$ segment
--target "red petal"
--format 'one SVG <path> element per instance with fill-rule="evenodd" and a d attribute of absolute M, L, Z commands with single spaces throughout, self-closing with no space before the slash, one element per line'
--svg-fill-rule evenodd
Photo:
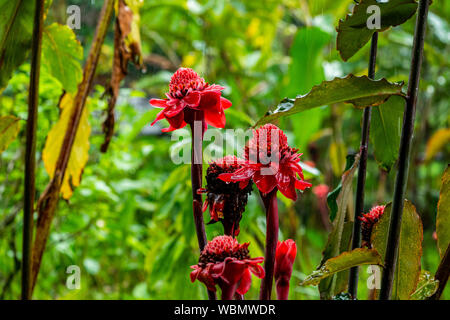
<path fill-rule="evenodd" d="M 247 269 L 246 269 L 240 280 L 239 285 L 236 291 L 238 293 L 242 295 L 246 294 L 250 288 L 251 284 L 251 272 Z"/>
<path fill-rule="evenodd" d="M 306 181 L 296 179 L 295 182 L 295 188 L 296 188 L 300 190 L 305 190 L 307 188 L 311 187 L 312 185 L 311 183 L 305 182 Z"/>
<path fill-rule="evenodd" d="M 268 193 L 272 191 L 277 185 L 276 178 L 272 175 L 261 175 L 258 171 L 253 177 L 254 182 L 258 188 L 262 193 Z"/>
<path fill-rule="evenodd" d="M 207 123 L 212 126 L 218 128 L 224 128 L 225 126 L 226 121 L 226 117 L 223 110 L 220 109 L 218 112 L 216 109 L 204 109 L 204 116 Z"/>
<path fill-rule="evenodd" d="M 199 109 L 214 111 L 212 110 L 218 111 L 221 109 L 220 100 L 220 92 L 212 91 L 206 91 L 201 93 L 201 99 L 199 105 Z"/>
<path fill-rule="evenodd" d="M 195 91 L 193 91 L 183 98 L 183 100 L 185 103 L 191 107 L 196 107 L 199 105 L 201 96 L 199 92 Z"/>
<path fill-rule="evenodd" d="M 232 104 L 228 99 L 221 97 L 220 99 L 221 105 L 223 109 L 226 109 L 232 106 Z"/>
<path fill-rule="evenodd" d="M 161 110 L 157 115 L 155 119 L 151 124 L 152 127 L 156 122 L 161 120 L 165 118 L 164 114 L 164 110 Z"/>
<path fill-rule="evenodd" d="M 167 100 L 161 99 L 151 99 L 149 102 L 152 106 L 160 108 L 165 108 L 167 105 Z"/>
<path fill-rule="evenodd" d="M 295 190 L 296 182 L 295 183 L 294 179 L 291 179 L 289 184 L 278 185 L 278 188 L 280 192 L 288 198 L 294 201 L 298 200 L 297 199 L 297 195 Z"/>

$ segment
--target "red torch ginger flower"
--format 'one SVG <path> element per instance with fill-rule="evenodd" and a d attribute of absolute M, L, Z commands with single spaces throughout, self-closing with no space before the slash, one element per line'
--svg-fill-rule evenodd
<path fill-rule="evenodd" d="M 381 217 L 384 213 L 385 205 L 380 205 L 382 206 L 376 206 L 371 209 L 370 212 L 366 214 L 362 214 L 362 217 L 357 218 L 361 220 L 362 224 L 361 226 L 362 238 L 363 241 L 362 246 L 366 246 L 370 248 L 371 246 L 370 241 L 372 230 L 374 225 Z"/>
<path fill-rule="evenodd" d="M 294 241 L 290 239 L 283 241 L 279 241 L 277 245 L 275 259 L 275 268 L 274 275 L 276 283 L 278 300 L 287 300 L 289 291 L 289 283 L 291 276 L 294 262 L 296 257 L 297 251 L 297 247 Z"/>
<path fill-rule="evenodd" d="M 208 243 L 203 250 L 200 256 L 199 263 L 191 267 L 193 270 L 190 275 L 192 283 L 197 279 L 205 284 L 209 290 L 216 291 L 216 285 L 220 286 L 222 290 L 222 299 L 231 299 L 236 292 L 242 295 L 246 293 L 249 289 L 251 284 L 251 275 L 252 273 L 259 278 L 263 278 L 265 274 L 263 269 L 259 264 L 264 261 L 264 257 L 250 258 L 248 249 L 249 243 L 239 244 L 236 239 L 230 236 L 218 236 Z"/>
<path fill-rule="evenodd" d="M 203 208 L 204 212 L 209 207 L 211 218 L 210 224 L 218 221 L 222 222 L 226 235 L 237 236 L 239 233 L 239 223 L 248 200 L 248 195 L 252 190 L 252 183 L 248 184 L 244 189 L 240 188 L 238 183 L 227 183 L 217 178 L 220 174 L 233 172 L 241 168 L 244 161 L 234 156 L 227 156 L 210 163 L 207 171 L 206 178 L 207 184 L 205 188 L 199 191 L 207 194 L 207 198 L 204 203 Z"/>
<path fill-rule="evenodd" d="M 272 124 L 267 124 L 262 127 L 254 131 L 253 137 L 245 148 L 245 162 L 241 168 L 233 173 L 225 173 L 220 175 L 219 178 L 226 182 L 240 182 L 240 187 L 243 188 L 252 180 L 263 194 L 267 194 L 276 188 L 285 196 L 295 201 L 297 198 L 296 189 L 303 190 L 312 186 L 310 183 L 303 181 L 304 178 L 302 168 L 298 163 L 302 154 L 298 153 L 298 149 L 291 148 L 287 143 L 287 138 L 283 131 Z"/>
<path fill-rule="evenodd" d="M 150 104 L 155 107 L 163 108 L 151 125 L 154 125 L 156 122 L 165 118 L 170 124 L 169 128 L 162 129 L 163 132 L 169 132 L 183 127 L 192 120 L 187 117 L 185 111 L 190 109 L 203 111 L 204 120 L 204 127 L 208 124 L 218 128 L 224 128 L 226 120 L 224 110 L 231 106 L 231 102 L 221 96 L 221 91 L 225 88 L 218 85 L 210 85 L 194 71 L 189 68 L 179 68 L 172 76 L 169 87 L 169 92 L 166 93 L 167 99 L 151 99 Z"/>

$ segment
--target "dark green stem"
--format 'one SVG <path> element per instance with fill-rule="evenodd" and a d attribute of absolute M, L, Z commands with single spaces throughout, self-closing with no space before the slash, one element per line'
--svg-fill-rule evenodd
<path fill-rule="evenodd" d="M 21 296 L 22 300 L 27 300 L 31 299 L 31 254 L 32 246 L 33 224 L 34 201 L 35 195 L 35 160 L 36 138 L 37 121 L 39 97 L 39 86 L 40 68 L 41 48 L 44 8 L 44 0 L 36 0 L 35 9 L 33 34 L 30 79 L 29 99 L 26 135 L 25 167 L 24 184 L 24 210 L 22 257 L 22 289 Z"/>
<path fill-rule="evenodd" d="M 449 244 L 445 253 L 439 265 L 439 266 L 435 275 L 435 280 L 438 280 L 439 282 L 438 288 L 436 292 L 428 299 L 431 300 L 439 300 L 444 290 L 448 280 L 450 273 L 450 244 Z"/>
<path fill-rule="evenodd" d="M 399 156 L 398 169 L 395 182 L 389 229 L 386 251 L 384 266 L 384 270 L 381 283 L 380 300 L 386 300 L 390 299 L 398 255 L 399 240 L 403 209 L 404 199 L 406 190 L 409 167 L 409 163 L 411 144 L 414 128 L 415 113 L 423 54 L 423 50 L 429 4 L 429 0 L 420 0 L 417 16 L 415 30 L 410 73 L 408 87 L 399 152 Z"/>
<path fill-rule="evenodd" d="M 362 126 L 360 148 L 360 161 L 358 169 L 358 174 L 356 194 L 353 231 L 352 242 L 352 250 L 361 247 L 361 222 L 359 218 L 363 212 L 364 208 L 364 197 L 366 174 L 367 160 L 371 117 L 372 107 L 366 107 L 363 112 Z M 378 34 L 376 31 L 372 36 L 371 46 L 368 70 L 368 77 L 373 80 L 375 76 L 376 59 L 377 51 Z M 348 288 L 348 293 L 356 300 L 357 294 L 359 267 L 354 267 L 350 269 Z"/>

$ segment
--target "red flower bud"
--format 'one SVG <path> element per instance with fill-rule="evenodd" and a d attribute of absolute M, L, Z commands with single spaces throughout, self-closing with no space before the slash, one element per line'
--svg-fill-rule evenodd
<path fill-rule="evenodd" d="M 362 214 L 362 217 L 358 217 L 358 219 L 362 222 L 361 226 L 362 238 L 362 246 L 371 247 L 370 241 L 372 230 L 374 225 L 381 217 L 384 213 L 385 206 L 383 205 L 381 206 L 376 206 L 371 209 L 369 213 L 365 214 Z"/>
<path fill-rule="evenodd" d="M 287 300 L 289 291 L 289 283 L 291 276 L 294 262 L 296 257 L 297 251 L 297 247 L 294 241 L 290 239 L 283 241 L 279 241 L 277 245 L 275 259 L 275 268 L 274 275 L 276 283 L 278 300 Z"/>

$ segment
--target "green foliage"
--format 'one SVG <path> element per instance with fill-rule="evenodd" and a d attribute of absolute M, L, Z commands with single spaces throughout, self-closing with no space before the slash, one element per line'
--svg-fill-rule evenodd
<path fill-rule="evenodd" d="M 34 15 L 35 2 L 23 0 L 12 1 L 2 0 L 0 3 L 0 58 L 0 92 L 4 89 L 14 70 L 20 66 L 24 61 L 31 47 L 31 43 Z"/>
<path fill-rule="evenodd" d="M 314 86 L 308 94 L 291 99 L 284 99 L 274 110 L 270 111 L 262 118 L 257 123 L 258 126 L 275 120 L 283 116 L 287 116 L 315 108 L 321 106 L 344 102 L 352 104 L 358 108 L 380 105 L 392 95 L 402 95 L 401 89 L 404 83 L 390 83 L 385 79 L 374 81 L 365 76 L 358 77 L 353 75 L 350 75 L 344 78 L 335 78 L 334 80 L 322 82 L 320 85 Z"/>
<path fill-rule="evenodd" d="M 400 140 L 402 120 L 403 120 L 403 113 L 405 106 L 405 100 L 398 96 L 393 96 L 384 103 L 382 105 L 373 107 L 372 111 L 370 139 L 373 144 L 374 151 L 374 155 L 380 167 L 388 172 L 395 163 L 398 157 L 398 152 Z"/>
<path fill-rule="evenodd" d="M 345 221 L 348 202 L 351 196 L 353 179 L 359 163 L 359 154 L 354 159 L 354 161 L 351 167 L 343 173 L 341 183 L 341 189 L 336 199 L 337 207 L 337 211 L 335 219 L 333 221 L 333 225 L 332 230 L 329 235 L 327 243 L 323 252 L 323 257 L 320 265 L 319 270 L 325 265 L 329 259 L 336 257 L 343 252 L 348 250 L 348 241 L 346 246 L 341 245 L 345 242 L 344 232 Z M 336 283 L 337 281 L 335 276 L 328 278 L 324 281 L 320 282 L 319 289 L 322 299 L 328 299 L 340 292 L 335 292 L 336 288 Z M 351 228 L 347 228 L 347 230 L 351 230 Z"/>
<path fill-rule="evenodd" d="M 337 39 L 337 49 L 345 62 L 350 58 L 368 42 L 374 32 L 381 32 L 392 26 L 396 26 L 403 23 L 413 16 L 417 9 L 417 2 L 414 0 L 391 0 L 387 2 L 382 2 L 375 0 L 360 0 L 362 1 L 355 5 L 352 14 L 346 16 L 345 20 L 340 20 L 337 30 L 338 34 Z M 373 10 L 368 12 L 368 9 L 372 6 L 376 6 L 379 10 L 380 15 L 379 17 L 380 29 L 375 28 L 369 29 L 367 24 L 370 17 L 374 14 Z"/>
<path fill-rule="evenodd" d="M 436 222 L 436 229 L 438 244 L 439 253 L 442 260 L 447 248 L 450 244 L 450 166 L 448 166 L 444 173 L 442 177 L 442 183 L 440 191 L 440 195 L 438 205 L 437 215 Z"/>
<path fill-rule="evenodd" d="M 418 284 L 421 267 L 423 232 L 421 220 L 413 204 L 409 201 L 405 200 L 401 225 L 397 266 L 395 271 L 394 284 L 392 294 L 393 299 L 400 300 L 408 300 L 416 289 Z M 377 250 L 384 259 L 389 228 L 391 209 L 392 203 L 385 206 L 384 213 L 380 220 L 374 225 L 371 237 L 371 241 L 373 248 Z"/>
<path fill-rule="evenodd" d="M 358 248 L 348 252 L 344 252 L 337 256 L 333 258 L 327 260 L 319 269 L 315 271 L 304 280 L 300 285 L 317 285 L 324 279 L 330 276 L 342 271 L 347 270 L 353 267 L 363 265 L 382 265 L 382 261 L 380 256 L 376 250 L 364 248 Z"/>
<path fill-rule="evenodd" d="M 427 271 L 422 270 L 420 274 L 419 280 L 417 286 L 416 291 L 411 295 L 410 299 L 413 300 L 424 300 L 429 297 L 433 295 L 436 291 L 438 289 L 439 281 L 435 280 L 433 276 Z"/>
<path fill-rule="evenodd" d="M 3 116 L 5 117 L 0 117 L 0 153 L 2 153 L 17 136 L 19 132 L 20 128 L 20 119 L 17 118 L 13 116 Z"/>
<path fill-rule="evenodd" d="M 80 62 L 83 56 L 83 48 L 75 36 L 74 32 L 67 26 L 54 23 L 45 27 L 43 31 L 42 48 L 42 64 L 48 68 L 48 72 L 60 82 L 64 90 L 73 94 L 76 92 L 78 85 L 82 78 L 82 70 Z"/>
<path fill-rule="evenodd" d="M 149 126 L 159 110 L 148 107 L 148 99 L 165 95 L 172 72 L 179 66 L 195 68 L 208 82 L 226 86 L 224 96 L 233 102 L 233 107 L 226 110 L 226 129 L 247 129 L 283 98 L 307 93 L 313 85 L 352 73 L 359 76 L 367 73 L 368 47 L 364 47 L 347 63 L 342 62 L 336 49 L 336 27 L 353 0 L 327 0 L 305 1 L 145 0 L 139 12 L 144 73 L 131 66 L 118 94 L 115 135 L 106 154 L 99 152 L 104 139 L 101 130 L 107 102 L 102 96 L 110 79 L 113 54 L 113 24 L 111 24 L 100 58 L 89 108 L 90 135 L 89 140 L 89 159 L 84 168 L 81 181 L 68 202 L 60 200 L 34 295 L 34 299 L 206 299 L 206 293 L 201 283 L 189 283 L 189 266 L 198 262 L 198 249 L 192 215 L 189 165 L 175 165 L 169 157 L 178 144 L 169 135 L 160 133 L 160 128 Z M 448 148 L 441 148 L 426 163 L 422 162 L 430 134 L 449 127 L 448 113 L 450 66 L 448 59 L 449 5 L 447 1 L 433 1 L 429 18 L 416 124 L 407 198 L 414 202 L 424 222 L 422 269 L 434 271 L 440 261 L 433 234 L 442 173 L 447 166 Z M 359 149 L 361 111 L 340 103 L 327 103 L 328 107 L 315 108 L 278 120 L 292 145 L 300 148 L 303 163 L 313 174 L 305 174 L 314 187 L 321 183 L 334 188 L 341 179 L 333 172 L 330 145 L 340 140 L 342 154 L 353 153 Z M 20 273 L 16 267 L 21 258 L 22 203 L 25 132 L 23 122 L 16 138 L 0 156 L 0 299 L 17 299 L 20 295 Z M 280 239 L 293 238 L 299 247 L 291 281 L 290 299 L 320 299 L 318 287 L 298 286 L 320 263 L 328 237 L 319 209 L 320 201 L 311 190 L 305 190 L 296 203 L 280 201 Z M 68 79 L 74 76 L 61 69 L 67 85 L 52 70 L 52 62 L 43 54 L 40 82 L 37 148 L 36 199 L 50 181 L 42 157 L 47 135 L 60 118 L 59 100 L 63 90 L 75 86 Z M 399 82 L 408 80 L 414 18 L 390 31 L 379 34 L 377 77 Z M 20 54 L 9 58 L 16 63 L 6 78 L 7 68 L 1 68 L 0 79 L 10 79 L 0 98 L 0 115 L 26 119 L 30 66 L 25 54 L 30 44 L 12 48 Z M 250 255 L 264 256 L 265 217 L 257 192 L 253 193 L 243 216 L 239 242 L 250 242 Z M 370 145 L 365 198 L 365 213 L 373 205 L 390 201 L 395 174 L 381 173 L 374 159 L 379 160 L 373 139 Z M 81 30 L 73 30 L 84 51 L 85 59 L 94 34 L 101 1 L 71 0 L 84 11 Z M 67 22 L 67 1 L 54 1 L 48 12 L 44 28 Z M 74 264 L 81 268 L 81 290 L 70 290 L 65 286 L 67 266 Z M 361 267 L 358 299 L 368 299 L 367 274 Z M 339 251 L 348 251 L 348 231 L 352 222 L 345 218 Z M 254 278 L 246 299 L 258 299 L 260 281 Z M 220 224 L 206 225 L 208 239 L 223 233 Z M 30 15 L 16 40 L 31 34 L 32 20 Z M 12 18 L 3 9 L 19 1 L 0 1 L 0 17 Z M 342 290 L 341 284 L 348 272 L 343 270 L 336 278 L 336 290 Z M 347 214 L 352 213 L 353 200 L 349 200 Z M 442 299 L 450 299 L 448 286 Z M 21 1 L 22 5 L 31 5 L 34 1 Z M 65 55 L 63 46 L 58 54 Z M 69 32 L 60 35 L 69 38 Z"/>

